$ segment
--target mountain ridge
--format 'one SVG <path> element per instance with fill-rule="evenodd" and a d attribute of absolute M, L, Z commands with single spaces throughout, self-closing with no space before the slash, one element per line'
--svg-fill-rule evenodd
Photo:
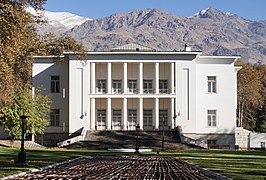
<path fill-rule="evenodd" d="M 245 62 L 254 63 L 261 62 L 266 64 L 266 20 L 254 21 L 243 18 L 235 14 L 220 11 L 214 8 L 208 8 L 188 17 L 181 17 L 156 8 L 147 8 L 142 10 L 137 10 L 126 13 L 116 13 L 109 16 L 87 21 L 68 30 L 62 33 L 65 35 L 69 35 L 73 37 L 79 42 L 83 44 L 87 50 L 98 51 L 108 51 L 114 47 L 130 43 L 136 43 L 153 48 L 159 51 L 183 51 L 185 43 L 189 43 L 194 51 L 203 51 L 203 55 L 240 55 Z"/>

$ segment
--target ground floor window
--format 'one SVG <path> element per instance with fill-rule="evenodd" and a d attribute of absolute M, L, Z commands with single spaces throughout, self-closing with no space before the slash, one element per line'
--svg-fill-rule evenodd
<path fill-rule="evenodd" d="M 106 125 L 106 110 L 104 109 L 98 109 L 97 112 L 97 129 L 100 130 L 104 130 Z"/>
<path fill-rule="evenodd" d="M 59 126 L 60 118 L 60 110 L 58 109 L 51 109 L 50 114 L 50 119 L 49 126 Z"/>
<path fill-rule="evenodd" d="M 143 121 L 144 129 L 152 129 L 153 125 L 152 124 L 152 118 L 153 118 L 152 114 L 152 110 L 144 110 L 143 113 Z"/>
<path fill-rule="evenodd" d="M 137 119 L 137 110 L 133 109 L 129 109 L 128 112 L 128 129 L 131 130 L 135 130 Z"/>
<path fill-rule="evenodd" d="M 167 127 L 168 123 L 168 110 L 159 110 L 159 126 L 160 128 L 164 126 L 165 127 Z"/>
<path fill-rule="evenodd" d="M 113 109 L 112 124 L 113 131 L 114 130 L 120 130 L 121 128 L 121 118 L 122 112 L 121 114 L 121 109 Z"/>
<path fill-rule="evenodd" d="M 207 110 L 207 120 L 208 126 L 213 127 L 217 126 L 217 119 L 216 116 L 217 118 L 217 114 L 216 110 Z"/>

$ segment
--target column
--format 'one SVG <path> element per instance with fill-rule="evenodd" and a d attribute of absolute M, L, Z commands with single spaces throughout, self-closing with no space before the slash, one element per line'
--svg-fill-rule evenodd
<path fill-rule="evenodd" d="M 127 130 L 127 115 L 128 117 L 127 113 L 128 115 L 127 111 L 128 113 L 127 102 L 127 98 L 123 98 L 123 130 Z"/>
<path fill-rule="evenodd" d="M 178 107 L 178 97 L 177 99 L 178 95 L 178 65 L 176 61 L 175 63 L 175 94 L 174 92 L 175 96 L 175 108 L 177 117 L 176 118 L 176 126 L 178 126 L 178 120 L 180 116 L 180 109 Z"/>
<path fill-rule="evenodd" d="M 106 107 L 107 111 L 107 117 L 106 128 L 107 130 L 111 130 L 112 120 L 112 103 L 111 98 L 107 98 L 107 109 Z"/>
<path fill-rule="evenodd" d="M 142 128 L 143 130 L 143 98 L 139 98 L 139 107 L 138 105 L 139 109 L 138 107 L 139 111 L 139 119 L 138 117 L 139 120 L 137 124 L 139 124 L 141 130 Z"/>
<path fill-rule="evenodd" d="M 88 98 L 88 100 L 87 104 L 88 102 L 87 106 L 86 113 L 85 111 L 87 118 L 85 119 L 89 119 L 86 125 L 88 129 L 91 129 L 91 111 L 90 113 L 91 109 L 91 98 Z"/>
<path fill-rule="evenodd" d="M 91 64 L 91 93 L 94 94 L 95 94 L 95 64 L 93 61 Z"/>
<path fill-rule="evenodd" d="M 176 98 L 171 98 L 171 128 L 174 129 L 176 125 L 176 118 L 174 118 L 175 116 L 175 106 L 174 99 Z"/>
<path fill-rule="evenodd" d="M 143 94 L 143 63 L 139 63 L 139 80 L 138 78 L 139 86 L 139 94 Z"/>
<path fill-rule="evenodd" d="M 124 78 L 123 83 L 124 81 L 124 88 L 123 86 L 124 90 L 124 94 L 127 94 L 128 92 L 127 84 L 128 80 L 127 75 L 128 73 L 127 64 L 125 61 L 124 65 L 124 69 L 123 67 L 124 71 L 123 70 L 124 74 Z"/>
<path fill-rule="evenodd" d="M 175 90 L 174 85 L 175 76 L 174 65 L 175 65 L 174 62 L 171 62 L 170 65 L 170 89 L 171 87 L 170 92 L 172 94 L 174 94 L 175 91 L 173 90 Z"/>
<path fill-rule="evenodd" d="M 96 122 L 95 113 L 95 98 L 91 98 L 91 130 L 95 130 L 95 120 Z"/>
<path fill-rule="evenodd" d="M 155 94 L 159 94 L 159 64 L 157 61 L 154 65 L 154 79 L 155 83 L 154 81 L 155 87 Z"/>
<path fill-rule="evenodd" d="M 112 65 L 110 62 L 106 65 L 108 65 L 107 72 L 108 70 L 108 80 L 107 81 L 108 85 L 108 89 L 107 93 L 110 94 L 112 94 Z"/>
<path fill-rule="evenodd" d="M 87 67 L 89 71 L 87 73 L 85 69 L 85 72 L 87 75 L 88 80 L 90 81 L 91 79 L 91 64 L 89 63 L 86 65 L 89 67 Z M 92 93 L 91 92 L 91 84 L 89 83 L 85 83 L 89 86 L 87 87 L 88 89 L 88 94 Z M 85 77 L 85 79 L 86 79 L 86 78 Z"/>
<path fill-rule="evenodd" d="M 159 129 L 159 98 L 155 98 L 154 101 L 154 120 L 155 118 L 154 127 L 155 129 Z"/>

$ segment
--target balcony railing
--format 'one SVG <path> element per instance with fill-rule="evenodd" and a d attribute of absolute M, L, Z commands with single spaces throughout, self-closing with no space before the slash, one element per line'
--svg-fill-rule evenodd
<path fill-rule="evenodd" d="M 170 90 L 168 89 L 159 89 L 159 93 L 162 94 L 170 94 Z"/>
<path fill-rule="evenodd" d="M 115 94 L 122 94 L 123 90 L 122 88 L 112 88 L 112 93 Z"/>
<path fill-rule="evenodd" d="M 154 94 L 155 90 L 153 89 L 143 89 L 143 93 L 148 94 Z"/>
<path fill-rule="evenodd" d="M 106 94 L 106 89 L 98 88 L 96 88 L 97 95 L 98 94 Z"/>

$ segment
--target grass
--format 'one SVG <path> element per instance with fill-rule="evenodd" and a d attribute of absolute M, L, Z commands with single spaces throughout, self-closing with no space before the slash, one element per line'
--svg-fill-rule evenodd
<path fill-rule="evenodd" d="M 266 152 L 254 151 L 221 151 L 195 150 L 188 151 L 168 152 L 161 152 L 160 155 L 163 156 L 175 156 L 179 158 L 192 163 L 213 171 L 217 172 L 233 179 L 266 179 Z M 41 167 L 71 159 L 82 156 L 93 156 L 100 155 L 104 156 L 109 155 L 113 156 L 128 155 L 135 155 L 132 153 L 126 153 L 95 150 L 61 150 L 56 149 L 54 150 L 50 150 L 36 149 L 26 150 L 27 154 L 27 158 L 28 164 L 26 167 L 16 165 L 14 161 L 17 157 L 17 153 L 19 152 L 19 149 L 15 148 L 0 147 L 0 177 L 2 177 L 17 173 L 22 172 Z M 148 153 L 143 153 L 142 156 L 158 155 L 154 152 L 150 152 Z"/>

